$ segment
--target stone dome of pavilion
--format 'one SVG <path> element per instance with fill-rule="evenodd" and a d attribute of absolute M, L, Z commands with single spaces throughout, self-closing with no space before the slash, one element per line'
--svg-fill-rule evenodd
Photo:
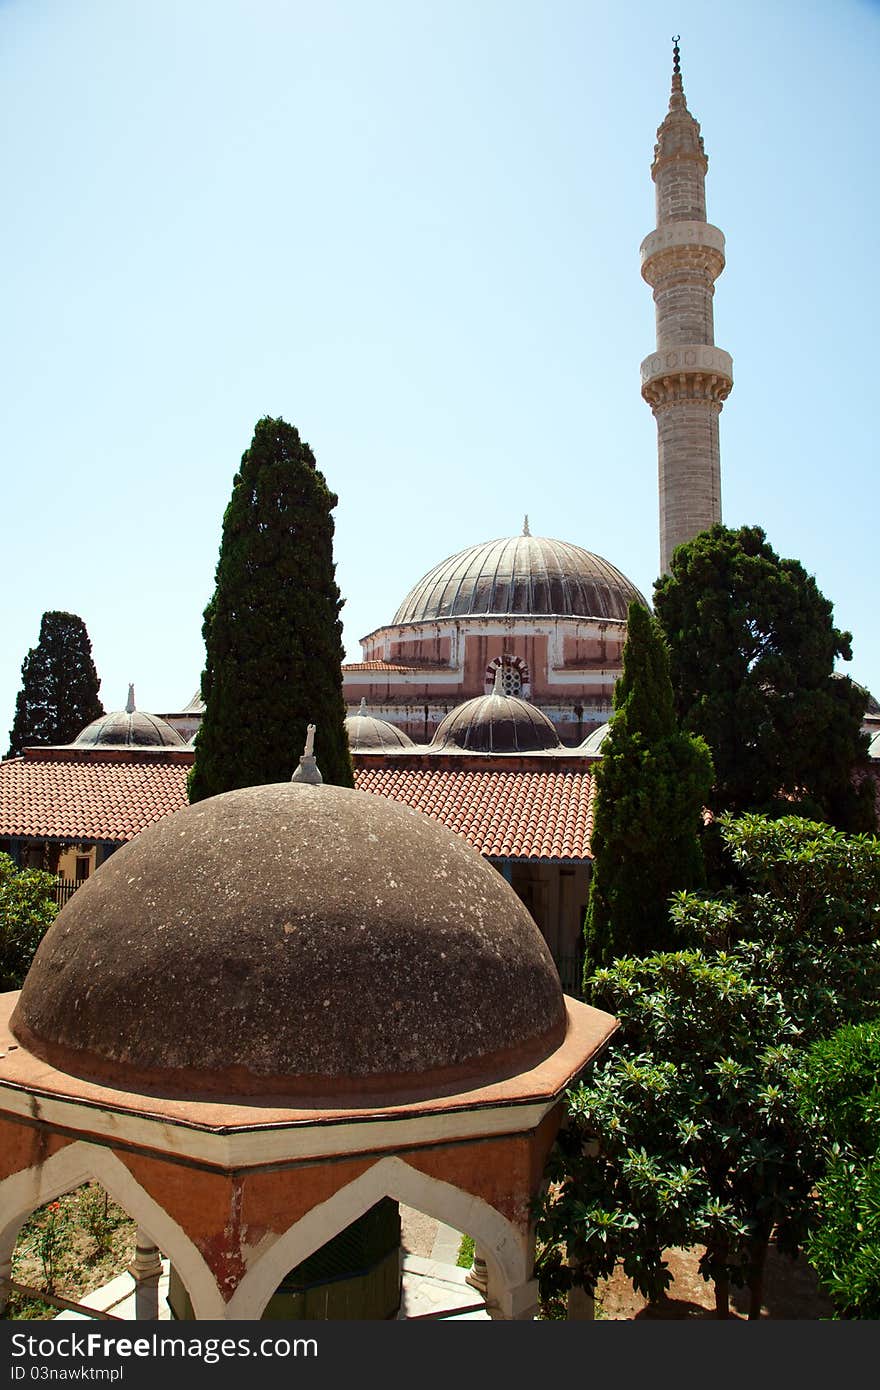
<path fill-rule="evenodd" d="M 12 1029 L 25 1049 L 68 1074 L 174 1095 L 342 1097 L 356 1105 L 392 1096 L 444 1093 L 517 1074 L 549 1057 L 566 1035 L 565 1008 L 556 967 L 534 921 L 504 879 L 468 843 L 427 817 L 380 797 L 334 786 L 287 783 L 234 791 L 194 804 L 149 827 L 101 866 L 62 910 L 41 942 L 12 1018 Z"/>
<path fill-rule="evenodd" d="M 484 542 L 457 553 L 431 569 L 411 590 L 394 615 L 392 626 L 463 616 L 488 615 L 546 615 L 626 621 L 629 603 L 635 600 L 648 607 L 646 600 L 628 578 L 603 558 L 569 542 L 529 535 L 527 525 L 522 535 Z"/>
<path fill-rule="evenodd" d="M 72 747 L 127 747 L 152 748 L 185 746 L 185 741 L 173 726 L 159 717 L 139 710 L 135 707 L 133 686 L 129 686 L 129 694 L 125 709 L 104 714 L 85 727 L 74 741 Z"/>
<path fill-rule="evenodd" d="M 350 749 L 352 753 L 369 752 L 394 752 L 402 748 L 414 747 L 413 740 L 401 729 L 392 723 L 367 714 L 366 699 L 362 697 L 359 712 L 345 718 L 345 725 Z"/>
<path fill-rule="evenodd" d="M 542 751 L 560 748 L 561 743 L 552 721 L 538 708 L 518 697 L 503 694 L 500 687 L 501 671 L 499 667 L 494 691 L 471 699 L 450 711 L 439 724 L 429 747 L 436 751 L 462 751 L 484 753 L 519 753 Z"/>

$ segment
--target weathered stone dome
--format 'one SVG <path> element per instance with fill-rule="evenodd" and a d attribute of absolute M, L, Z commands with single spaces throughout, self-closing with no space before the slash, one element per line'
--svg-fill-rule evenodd
<path fill-rule="evenodd" d="M 404 599 L 393 619 L 394 625 L 469 615 L 554 615 L 626 621 L 629 603 L 634 600 L 648 606 L 643 596 L 621 572 L 601 557 L 567 542 L 525 534 L 475 545 L 443 561 L 426 574 Z"/>
<path fill-rule="evenodd" d="M 23 1046 L 61 1070 L 131 1088 L 159 1089 L 166 1095 L 283 1095 L 297 1099 L 344 1095 L 353 1101 L 458 1089 L 525 1070 L 551 1054 L 566 1034 L 563 996 L 553 960 L 534 922 L 508 884 L 467 843 L 424 815 L 370 794 L 336 787 L 288 783 L 235 791 L 192 805 L 151 826 L 102 865 L 62 910 L 38 950 L 11 1021 Z"/>
<path fill-rule="evenodd" d="M 362 697 L 360 710 L 357 714 L 346 717 L 345 724 L 350 749 L 353 753 L 364 752 L 393 752 L 401 748 L 414 746 L 413 740 L 399 727 L 388 721 L 369 715 L 366 711 L 366 700 Z"/>
<path fill-rule="evenodd" d="M 110 712 L 100 717 L 87 726 L 74 741 L 73 747 L 174 747 L 185 746 L 185 741 L 171 725 L 159 717 L 139 710 Z"/>
<path fill-rule="evenodd" d="M 496 690 L 465 702 L 448 713 L 436 730 L 430 746 L 436 750 L 457 750 L 485 753 L 535 752 L 560 747 L 560 741 L 552 722 L 541 710 L 520 698 L 503 694 L 496 686 Z"/>

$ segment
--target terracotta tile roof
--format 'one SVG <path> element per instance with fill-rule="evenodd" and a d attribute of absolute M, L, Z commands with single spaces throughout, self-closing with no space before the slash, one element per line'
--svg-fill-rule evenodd
<path fill-rule="evenodd" d="M 144 827 L 187 805 L 186 784 L 189 763 L 74 761 L 43 760 L 32 757 L 0 761 L 0 837 L 49 839 L 73 842 L 103 841 L 122 842 L 133 839 Z"/>
<path fill-rule="evenodd" d="M 343 664 L 342 672 L 375 671 L 380 671 L 400 673 L 409 673 L 419 668 L 405 665 L 388 663 L 375 660 Z"/>
<path fill-rule="evenodd" d="M 355 781 L 358 789 L 390 797 L 432 817 L 466 839 L 486 857 L 555 860 L 588 860 L 594 809 L 594 783 L 587 770 L 551 769 L 544 771 L 518 771 L 406 769 L 356 768 Z"/>
<path fill-rule="evenodd" d="M 358 789 L 394 799 L 428 815 L 464 837 L 486 857 L 577 861 L 589 858 L 595 784 L 586 770 L 511 771 L 385 768 L 359 768 L 354 775 Z M 128 841 L 153 822 L 185 806 L 188 763 L 43 760 L 32 756 L 0 762 L 0 837 L 46 839 L 69 842 Z"/>

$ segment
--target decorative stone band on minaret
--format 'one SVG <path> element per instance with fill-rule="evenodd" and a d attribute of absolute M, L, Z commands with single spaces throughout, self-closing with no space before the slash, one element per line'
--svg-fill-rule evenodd
<path fill-rule="evenodd" d="M 658 431 L 661 572 L 667 572 L 674 547 L 721 520 L 719 414 L 733 384 L 731 355 L 714 346 L 713 287 L 725 264 L 724 236 L 719 229 L 706 222 L 705 177 L 708 166 L 699 125 L 688 110 L 682 84 L 676 38 L 669 112 L 657 132 L 652 174 L 656 187 L 657 227 L 641 244 L 642 276 L 655 292 L 657 349 L 641 363 L 642 394 L 653 410 Z"/>

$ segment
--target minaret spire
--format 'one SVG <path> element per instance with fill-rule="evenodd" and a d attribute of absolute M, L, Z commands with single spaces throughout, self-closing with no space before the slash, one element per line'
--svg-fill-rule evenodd
<path fill-rule="evenodd" d="M 651 173 L 656 186 L 657 228 L 641 243 L 642 275 L 654 291 L 657 349 L 641 363 L 642 395 L 654 411 L 658 432 L 661 573 L 667 571 L 674 547 L 721 520 L 719 414 L 733 384 L 732 358 L 714 345 L 713 286 L 725 265 L 724 235 L 706 221 L 705 178 L 708 166 L 699 125 L 687 108 L 681 71 L 679 36 L 673 38 L 673 67 L 669 111 L 658 130 Z"/>

